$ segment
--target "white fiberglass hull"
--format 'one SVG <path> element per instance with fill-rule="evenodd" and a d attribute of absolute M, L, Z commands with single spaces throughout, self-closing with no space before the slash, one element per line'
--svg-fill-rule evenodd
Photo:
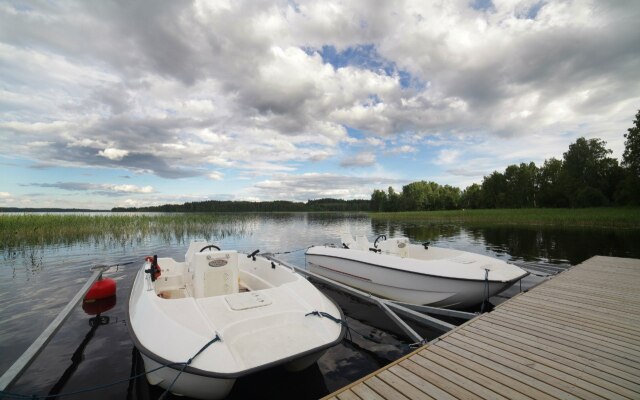
<path fill-rule="evenodd" d="M 484 300 L 505 290 L 527 274 L 519 268 L 488 257 L 454 250 L 432 248 L 428 250 L 451 252 L 449 259 L 424 260 L 405 258 L 392 254 L 379 254 L 367 250 L 345 249 L 323 246 L 313 246 L 306 253 L 308 266 L 312 272 L 384 298 L 408 303 L 441 307 L 464 309 L 479 304 Z M 421 246 L 411 245 L 414 252 L 424 250 Z M 488 275 L 484 268 L 489 269 Z"/>
<path fill-rule="evenodd" d="M 339 308 L 305 279 L 290 269 L 260 257 L 251 257 L 232 251 L 220 251 L 188 256 L 188 262 L 178 263 L 171 259 L 157 259 L 163 273 L 156 280 L 151 279 L 149 263 L 140 269 L 133 284 L 128 304 L 128 327 L 135 345 L 141 353 L 149 382 L 179 395 L 202 399 L 220 399 L 228 394 L 237 378 L 274 366 L 281 365 L 290 370 L 301 370 L 313 364 L 329 348 L 340 342 L 345 332 L 345 327 L 328 318 L 319 317 L 315 312 L 323 312 L 339 319 L 343 318 Z M 189 358 L 193 360 L 188 366 L 184 364 Z"/>
<path fill-rule="evenodd" d="M 178 366 L 170 368 L 163 368 L 164 363 L 156 361 L 147 355 L 141 354 L 144 363 L 145 371 L 154 371 L 147 374 L 147 378 L 150 384 L 158 386 L 166 390 L 169 389 L 174 395 L 181 396 L 187 396 L 198 399 L 221 399 L 227 396 L 235 384 L 236 378 L 218 378 L 191 372 L 181 371 L 182 367 Z M 300 371 L 305 369 L 314 364 L 328 349 L 324 349 L 314 353 L 296 358 L 283 365 L 286 370 L 293 371 Z"/>

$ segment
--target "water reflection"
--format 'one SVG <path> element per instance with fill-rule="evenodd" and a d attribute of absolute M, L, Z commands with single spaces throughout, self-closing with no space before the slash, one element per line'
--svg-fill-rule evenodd
<path fill-rule="evenodd" d="M 501 258 L 509 261 L 534 265 L 549 272 L 579 263 L 596 254 L 640 258 L 640 230 L 559 229 L 546 227 L 478 226 L 370 219 L 366 214 L 281 213 L 277 214 L 260 214 L 226 215 L 215 220 L 191 218 L 186 224 L 173 220 L 168 224 L 150 223 L 140 230 L 106 231 L 102 235 L 74 233 L 70 236 L 48 234 L 35 241 L 12 246 L 3 244 L 0 266 L 0 373 L 4 372 L 32 342 L 89 277 L 89 267 L 96 264 L 114 264 L 135 261 L 133 265 L 109 275 L 118 282 L 117 296 L 126 300 L 137 267 L 146 255 L 182 259 L 191 239 L 205 238 L 224 248 L 248 252 L 259 249 L 263 252 L 293 252 L 280 257 L 299 266 L 305 265 L 304 249 L 313 244 L 338 243 L 342 232 L 366 236 L 371 240 L 382 233 L 390 237 L 405 236 L 416 242 L 431 241 L 433 245 L 456 248 Z M 253 397 L 257 394 L 283 398 L 317 398 L 371 372 L 408 351 L 409 340 L 377 308 L 323 286 L 321 289 L 340 304 L 351 326 L 362 334 L 331 349 L 319 362 L 316 368 L 299 375 L 280 370 L 270 371 L 249 378 L 232 393 L 233 398 Z M 96 330 L 85 349 L 83 361 L 64 386 L 64 392 L 125 378 L 139 368 L 126 327 L 120 322 Z M 67 365 L 87 333 L 86 316 L 79 307 L 14 388 L 17 392 L 47 394 L 60 378 L 60 365 Z M 117 386 L 95 394 L 94 398 L 153 397 L 160 395 L 143 381 Z M 124 321 L 126 302 L 121 300 L 109 313 L 112 321 Z M 420 327 L 413 327 L 426 337 L 435 338 L 439 333 Z M 529 276 L 523 284 L 525 288 L 542 279 Z M 505 295 L 518 294 L 519 287 L 513 286 Z M 288 391 L 291 381 L 301 384 Z"/>
<path fill-rule="evenodd" d="M 520 259 L 526 261 L 538 261 L 552 264 L 573 265 L 580 263 L 593 256 L 597 255 L 640 258 L 640 230 L 617 230 L 583 229 L 562 229 L 543 227 L 524 227 L 520 228 L 506 227 L 486 227 L 484 228 L 466 228 L 471 234 L 483 240 L 489 250 L 510 255 L 514 259 Z"/>

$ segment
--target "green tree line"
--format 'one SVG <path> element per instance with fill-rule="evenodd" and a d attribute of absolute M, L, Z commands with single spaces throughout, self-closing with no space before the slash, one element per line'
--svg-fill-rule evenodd
<path fill-rule="evenodd" d="M 190 202 L 182 204 L 169 204 L 157 206 L 124 208 L 113 208 L 112 211 L 117 212 L 129 212 L 133 211 L 156 212 L 311 212 L 334 211 L 354 212 L 359 211 L 369 211 L 370 200 L 348 200 L 325 198 L 323 199 L 309 200 L 305 203 L 301 202 L 283 201 L 264 201 L 260 202 L 242 201 L 224 201 L 214 200 L 198 202 Z"/>
<path fill-rule="evenodd" d="M 404 186 L 399 194 L 390 186 L 387 191 L 375 189 L 371 196 L 371 211 L 400 211 L 445 210 L 468 208 L 472 209 L 558 207 L 595 207 L 615 205 L 640 205 L 640 109 L 635 116 L 634 124 L 625 135 L 625 148 L 621 164 L 610 156 L 612 151 L 606 148 L 606 142 L 600 139 L 586 139 L 582 137 L 571 144 L 561 159 L 552 158 L 547 160 L 539 167 L 534 162 L 510 165 L 502 172 L 495 171 L 484 178 L 481 184 L 472 184 L 463 191 L 458 188 L 433 182 L 419 181 Z"/>

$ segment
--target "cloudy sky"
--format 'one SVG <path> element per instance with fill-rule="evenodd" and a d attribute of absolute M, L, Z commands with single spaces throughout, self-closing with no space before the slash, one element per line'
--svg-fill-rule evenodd
<path fill-rule="evenodd" d="M 84 1 L 0 2 L 0 206 L 108 208 L 218 199 L 259 200 L 285 199 L 303 201 L 320 197 L 369 198 L 371 190 L 424 179 L 463 188 L 510 164 L 559 157 L 578 136 L 602 138 L 620 158 L 626 132 L 640 106 L 640 1 L 530 1 L 526 0 L 400 1 L 153 1 Z"/>

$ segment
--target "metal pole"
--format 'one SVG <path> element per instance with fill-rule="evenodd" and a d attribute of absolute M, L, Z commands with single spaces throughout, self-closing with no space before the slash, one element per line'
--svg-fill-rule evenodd
<path fill-rule="evenodd" d="M 441 320 L 420 313 L 390 301 L 380 300 L 385 304 L 394 309 L 401 314 L 415 321 L 421 322 L 432 327 L 442 331 L 446 332 L 455 328 L 456 326 Z"/>
<path fill-rule="evenodd" d="M 102 273 L 104 269 L 100 269 L 94 271 L 89 279 L 80 290 L 49 325 L 31 345 L 14 363 L 0 378 L 0 391 L 3 391 L 19 377 L 50 340 L 62 324 L 67 318 L 72 310 Z"/>
<path fill-rule="evenodd" d="M 396 301 L 389 301 L 389 302 L 423 313 L 427 313 L 431 314 L 442 315 L 469 320 L 474 318 L 480 314 L 455 310 L 429 306 L 419 305 L 408 303 Z"/>
<path fill-rule="evenodd" d="M 406 333 L 410 338 L 416 342 L 422 342 L 423 338 L 396 314 L 390 309 L 384 301 L 380 300 L 379 299 L 378 303 L 381 309 Z"/>

